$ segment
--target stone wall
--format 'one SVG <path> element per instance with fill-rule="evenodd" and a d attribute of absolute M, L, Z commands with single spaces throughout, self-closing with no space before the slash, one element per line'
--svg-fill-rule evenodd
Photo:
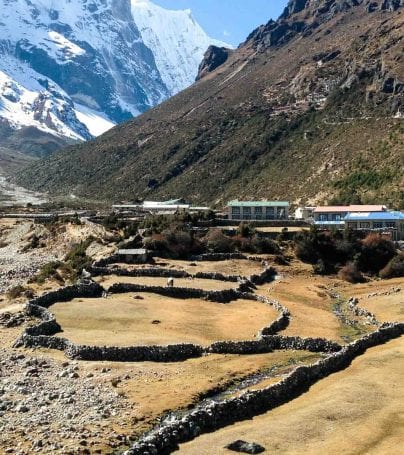
<path fill-rule="evenodd" d="M 261 274 L 254 274 L 249 277 L 249 280 L 256 285 L 262 285 L 267 283 L 272 282 L 277 274 L 277 272 L 274 268 L 270 267 L 264 270 Z"/>
<path fill-rule="evenodd" d="M 122 347 L 113 347 L 83 346 L 70 343 L 67 347 L 65 351 L 66 356 L 72 359 L 90 361 L 136 362 L 148 361 L 151 362 L 178 362 L 188 359 L 202 356 L 204 350 L 202 347 L 191 344 L 183 344 L 164 346 L 144 346 Z"/>
<path fill-rule="evenodd" d="M 168 287 L 160 286 L 150 286 L 137 284 L 123 283 L 116 283 L 109 288 L 108 292 L 112 294 L 117 294 L 133 292 L 136 293 L 153 293 L 167 297 L 185 299 L 199 298 L 219 303 L 229 303 L 240 298 L 244 298 L 244 293 L 234 289 L 228 289 L 216 291 L 210 291 L 194 288 Z"/>
<path fill-rule="evenodd" d="M 61 288 L 55 291 L 50 292 L 43 295 L 39 297 L 33 299 L 28 302 L 30 305 L 34 305 L 46 308 L 48 308 L 52 305 L 58 302 L 64 302 L 69 301 L 75 298 L 94 298 L 101 297 L 104 290 L 101 286 L 94 282 L 90 282 L 87 284 L 79 284 Z"/>
<path fill-rule="evenodd" d="M 132 277 L 155 277 L 168 278 L 170 277 L 177 278 L 208 279 L 227 282 L 238 282 L 241 277 L 234 275 L 229 275 L 213 272 L 198 272 L 194 274 L 191 274 L 183 270 L 167 269 L 155 267 L 151 268 L 132 269 L 101 267 L 100 267 L 92 266 L 86 270 L 94 277 L 97 276 L 107 276 L 112 275 Z M 243 277 L 242 277 L 242 279 L 248 279 Z"/>
<path fill-rule="evenodd" d="M 241 354 L 239 355 L 251 354 L 268 353 L 274 350 L 305 350 L 313 352 L 337 352 L 343 348 L 338 344 L 322 338 L 311 338 L 289 337 L 278 335 L 273 335 L 271 336 L 265 336 L 258 340 L 250 341 L 243 341 L 237 342 L 231 341 L 217 342 L 211 345 L 208 352 L 222 354 Z"/>
<path fill-rule="evenodd" d="M 356 341 L 345 346 L 338 351 L 308 366 L 299 366 L 278 383 L 257 391 L 247 391 L 237 398 L 233 398 L 220 402 L 211 402 L 197 408 L 186 415 L 167 422 L 144 436 L 127 451 L 125 455 L 142 455 L 146 453 L 158 455 L 170 454 L 178 448 L 178 444 L 192 440 L 201 434 L 214 431 L 236 422 L 252 418 L 286 402 L 300 394 L 320 379 L 345 368 L 358 356 L 369 348 L 400 336 L 404 334 L 404 323 L 384 324 L 376 331 Z"/>

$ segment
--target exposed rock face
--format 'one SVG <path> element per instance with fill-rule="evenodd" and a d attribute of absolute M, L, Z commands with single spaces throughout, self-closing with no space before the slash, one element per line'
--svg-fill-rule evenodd
<path fill-rule="evenodd" d="M 202 61 L 199 67 L 198 74 L 196 78 L 197 81 L 203 78 L 209 73 L 213 71 L 223 64 L 227 61 L 232 51 L 229 49 L 224 47 L 210 46 L 206 52 Z"/>

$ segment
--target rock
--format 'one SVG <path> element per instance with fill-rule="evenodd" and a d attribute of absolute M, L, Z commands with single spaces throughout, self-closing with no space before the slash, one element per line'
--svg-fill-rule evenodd
<path fill-rule="evenodd" d="M 21 404 L 16 407 L 16 411 L 21 413 L 25 413 L 29 411 L 29 409 L 26 405 L 22 404 Z"/>
<path fill-rule="evenodd" d="M 225 448 L 235 452 L 251 454 L 257 454 L 261 453 L 265 451 L 265 448 L 255 443 L 249 443 L 242 440 L 238 440 L 226 446 Z"/>
<path fill-rule="evenodd" d="M 228 59 L 231 54 L 232 50 L 224 47 L 219 47 L 211 45 L 207 50 L 201 63 L 198 70 L 198 74 L 196 78 L 196 81 L 200 80 L 208 74 L 212 72 L 220 66 L 224 64 Z"/>

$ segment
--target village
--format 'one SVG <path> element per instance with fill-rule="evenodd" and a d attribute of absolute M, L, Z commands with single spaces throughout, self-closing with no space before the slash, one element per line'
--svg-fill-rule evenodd
<path fill-rule="evenodd" d="M 243 222 L 251 223 L 258 228 L 273 227 L 283 227 L 302 228 L 315 225 L 318 229 L 335 229 L 342 230 L 346 228 L 367 232 L 378 232 L 394 241 L 404 240 L 404 212 L 390 210 L 384 205 L 351 205 L 298 207 L 292 212 L 290 203 L 286 201 L 270 201 L 266 200 L 252 201 L 245 201 L 233 200 L 228 203 L 226 209 L 221 211 L 215 211 L 216 222 L 218 226 L 228 226 Z M 156 201 L 146 201 L 141 204 L 131 204 L 113 205 L 111 210 L 124 217 L 143 217 L 147 215 L 172 215 L 179 212 L 202 214 L 212 212 L 209 207 L 194 206 L 181 199 L 160 202 Z"/>

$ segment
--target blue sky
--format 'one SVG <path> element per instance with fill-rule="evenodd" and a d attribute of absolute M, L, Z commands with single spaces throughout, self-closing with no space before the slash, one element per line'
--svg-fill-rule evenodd
<path fill-rule="evenodd" d="M 271 18 L 275 19 L 280 15 L 287 3 L 287 0 L 151 0 L 156 4 L 168 9 L 191 9 L 195 18 L 210 36 L 227 42 L 236 46 L 245 40 L 248 35 L 252 31 L 258 26 L 268 22 Z"/>

